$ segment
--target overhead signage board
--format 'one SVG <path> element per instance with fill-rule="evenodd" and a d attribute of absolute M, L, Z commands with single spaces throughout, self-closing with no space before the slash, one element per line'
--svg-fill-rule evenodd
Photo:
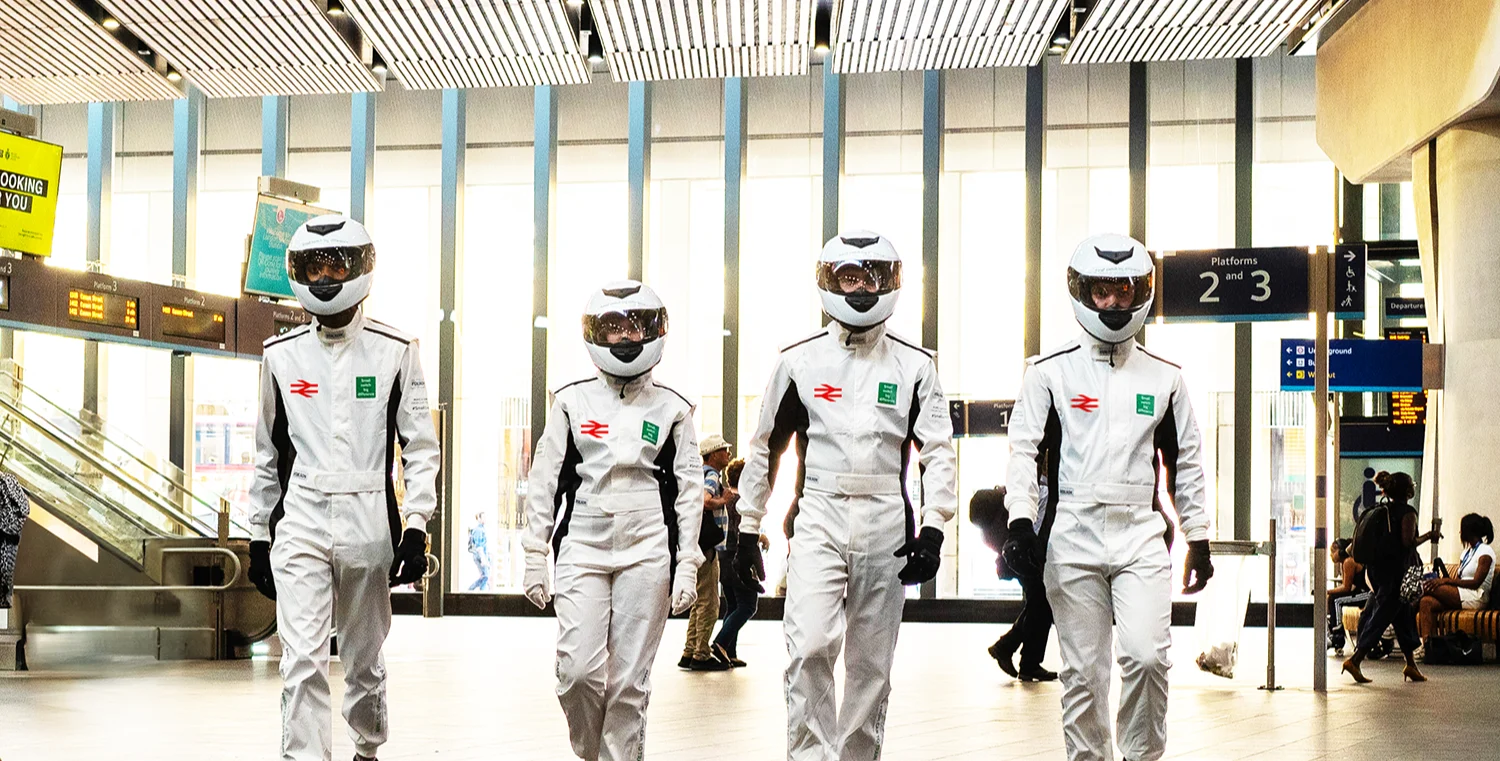
<path fill-rule="evenodd" d="M 1365 244 L 1338 245 L 1335 250 L 1335 272 L 1332 281 L 1332 299 L 1330 309 L 1338 320 L 1350 320 L 1363 319 L 1365 312 L 1366 273 L 1367 251 Z"/>
<path fill-rule="evenodd" d="M 46 257 L 51 254 L 63 148 L 60 146 L 0 131 L 0 248 Z"/>
<path fill-rule="evenodd" d="M 1309 256 L 1307 248 L 1285 247 L 1269 247 L 1163 252 L 1158 261 L 1156 312 L 1165 322 L 1245 322 L 1303 320 L 1309 315 Z"/>
<path fill-rule="evenodd" d="M 1392 425 L 1411 426 L 1426 425 L 1427 397 L 1425 391 L 1400 391 L 1390 393 L 1390 416 Z M 1427 328 L 1386 328 L 1385 337 L 1390 340 L 1408 340 L 1426 343 L 1428 335 Z"/>
<path fill-rule="evenodd" d="M 1014 400 L 951 400 L 949 404 L 955 437 L 964 437 L 998 435 L 1007 435 L 1010 417 L 1015 404 Z"/>
<path fill-rule="evenodd" d="M 335 212 L 263 194 L 258 196 L 249 252 L 247 256 L 243 289 L 245 293 L 287 299 L 294 298 L 286 271 L 286 250 L 294 233 L 307 219 Z"/>
<path fill-rule="evenodd" d="M 1409 298 L 1387 297 L 1385 301 L 1385 315 L 1388 319 L 1411 318 L 1426 318 L 1425 300 L 1418 298 Z"/>
<path fill-rule="evenodd" d="M 1407 340 L 1368 340 L 1334 339 L 1329 341 L 1329 364 L 1328 389 L 1337 392 L 1365 392 L 1422 391 L 1422 342 Z M 1281 339 L 1281 389 L 1285 391 L 1313 391 L 1320 364 L 1316 361 L 1314 339 Z"/>

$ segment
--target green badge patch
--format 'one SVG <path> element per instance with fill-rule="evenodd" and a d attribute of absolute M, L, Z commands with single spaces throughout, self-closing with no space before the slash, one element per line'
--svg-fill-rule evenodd
<path fill-rule="evenodd" d="M 897 392 L 898 388 L 896 384 L 883 382 L 878 385 L 877 403 L 881 405 L 894 406 L 897 402 Z"/>
<path fill-rule="evenodd" d="M 659 436 L 660 431 L 659 426 L 648 421 L 643 421 L 641 436 L 642 439 L 652 444 L 658 444 Z"/>
<path fill-rule="evenodd" d="M 1154 408 L 1155 396 L 1143 394 L 1138 394 L 1136 402 L 1137 406 L 1136 409 L 1138 414 L 1152 416 L 1154 415 Z"/>
<path fill-rule="evenodd" d="M 356 376 L 356 399 L 374 399 L 377 395 L 377 379 L 373 376 Z"/>

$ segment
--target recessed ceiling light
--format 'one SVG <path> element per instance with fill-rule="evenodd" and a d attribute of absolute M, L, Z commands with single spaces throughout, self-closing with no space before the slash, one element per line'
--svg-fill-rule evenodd
<path fill-rule="evenodd" d="M 181 80 L 182 76 L 178 72 L 174 71 L 170 71 L 166 74 L 166 78 L 170 81 L 175 83 Z"/>
<path fill-rule="evenodd" d="M 338 0 L 330 0 L 327 9 L 327 15 L 331 17 L 342 17 L 345 12 L 340 1 Z"/>
<path fill-rule="evenodd" d="M 105 29 L 112 31 L 119 29 L 121 25 L 119 21 L 115 18 L 106 16 L 106 17 L 102 19 L 101 24 Z"/>

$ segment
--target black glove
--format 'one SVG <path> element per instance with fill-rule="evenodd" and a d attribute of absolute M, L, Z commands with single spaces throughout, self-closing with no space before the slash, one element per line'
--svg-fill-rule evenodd
<path fill-rule="evenodd" d="M 765 578 L 764 563 L 758 535 L 742 532 L 739 536 L 734 555 L 734 570 L 742 586 L 748 589 L 753 589 L 760 593 L 765 591 L 761 583 Z"/>
<path fill-rule="evenodd" d="M 407 528 L 403 535 L 390 568 L 390 586 L 394 587 L 414 583 L 423 577 L 428 567 L 426 556 L 427 548 L 427 537 L 424 530 L 412 528 Z"/>
<path fill-rule="evenodd" d="M 248 579 L 264 596 L 273 601 L 277 600 L 277 593 L 274 579 L 271 568 L 270 553 L 270 541 L 252 541 L 249 548 L 250 566 L 248 573 Z"/>
<path fill-rule="evenodd" d="M 1008 536 L 1001 552 L 1006 567 L 1019 578 L 1033 578 L 1041 571 L 1037 555 L 1037 537 L 1031 520 L 1020 518 L 1011 522 L 1008 527 Z"/>
<path fill-rule="evenodd" d="M 907 556 L 907 563 L 898 576 L 903 585 L 919 584 L 932 580 L 939 569 L 941 558 L 941 548 L 944 538 L 943 532 L 938 528 L 930 526 L 921 529 L 918 536 L 910 540 L 894 552 L 895 557 Z"/>
<path fill-rule="evenodd" d="M 1209 543 L 1207 540 L 1189 541 L 1183 576 L 1184 594 L 1193 594 L 1203 590 L 1214 574 Z"/>

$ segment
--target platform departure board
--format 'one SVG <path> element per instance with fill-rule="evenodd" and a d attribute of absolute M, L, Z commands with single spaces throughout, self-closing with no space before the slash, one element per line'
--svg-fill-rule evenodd
<path fill-rule="evenodd" d="M 112 293 L 75 288 L 68 290 L 67 316 L 73 321 L 134 331 L 139 329 L 138 298 Z"/>
<path fill-rule="evenodd" d="M 1392 392 L 1390 399 L 1391 422 L 1395 425 L 1426 425 L 1427 397 L 1425 391 L 1407 391 L 1405 392 Z M 1415 340 L 1427 343 L 1427 330 L 1423 328 L 1386 328 L 1386 338 L 1393 340 Z"/>
<path fill-rule="evenodd" d="M 160 330 L 165 335 L 221 344 L 226 342 L 226 316 L 224 312 L 200 307 L 174 304 L 162 304 Z"/>

